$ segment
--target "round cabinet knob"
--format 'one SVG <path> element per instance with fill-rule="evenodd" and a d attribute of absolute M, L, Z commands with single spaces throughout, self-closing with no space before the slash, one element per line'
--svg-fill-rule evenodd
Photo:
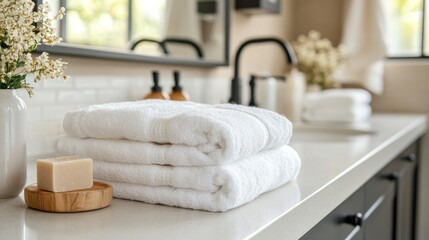
<path fill-rule="evenodd" d="M 416 158 L 416 154 L 412 153 L 411 154 L 404 156 L 401 157 L 401 159 L 408 161 L 413 162 L 415 161 L 417 157 Z"/>
<path fill-rule="evenodd" d="M 391 174 L 387 176 L 387 180 L 388 179 L 392 181 L 397 181 L 395 180 L 399 179 L 399 174 L 398 172 L 395 172 L 391 173 Z"/>
<path fill-rule="evenodd" d="M 345 223 L 350 224 L 354 226 L 362 226 L 363 218 L 363 217 L 362 213 L 357 213 L 353 215 L 347 215 L 344 220 Z"/>

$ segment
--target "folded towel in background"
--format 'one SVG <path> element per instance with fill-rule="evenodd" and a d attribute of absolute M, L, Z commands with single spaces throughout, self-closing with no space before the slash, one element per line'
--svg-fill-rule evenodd
<path fill-rule="evenodd" d="M 372 98 L 369 92 L 365 90 L 361 89 L 330 89 L 319 92 L 312 92 L 305 94 L 304 101 L 304 109 L 315 109 L 323 107 L 351 107 L 364 104 L 365 105 L 370 104 Z"/>
<path fill-rule="evenodd" d="M 361 89 L 330 89 L 319 92 L 315 92 L 307 93 L 304 98 L 304 107 L 302 115 L 303 120 L 309 121 L 330 122 L 354 122 L 363 121 L 369 119 L 372 112 L 370 104 L 371 100 L 371 96 L 368 91 Z"/>
<path fill-rule="evenodd" d="M 301 163 L 299 156 L 291 147 L 285 145 L 279 148 L 268 150 L 234 163 L 220 166 L 194 167 L 182 167 L 112 163 L 101 161 L 94 161 L 94 177 L 99 180 L 106 181 L 112 185 L 114 197 L 159 204 L 211 211 L 224 211 L 239 206 L 252 200 L 262 193 L 272 190 L 296 178 L 300 169 Z"/>
<path fill-rule="evenodd" d="M 368 105 L 363 105 L 361 106 L 356 106 L 345 108 L 344 107 L 336 108 L 330 107 L 332 108 L 325 107 L 317 109 L 309 110 L 304 111 L 303 115 L 303 119 L 307 121 L 333 122 L 355 122 L 367 120 L 369 119 L 372 113 L 372 108 Z"/>
<path fill-rule="evenodd" d="M 65 130 L 69 135 L 80 138 L 117 139 L 125 139 L 137 141 L 192 146 L 207 155 L 221 161 L 222 157 L 226 156 L 225 161 L 229 162 L 250 156 L 263 150 L 278 147 L 288 143 L 292 134 L 292 124 L 288 119 L 281 115 L 265 109 L 230 104 L 208 105 L 189 102 L 154 100 L 145 100 L 134 102 L 126 102 L 95 105 L 79 110 L 73 111 L 66 114 L 63 124 Z"/>

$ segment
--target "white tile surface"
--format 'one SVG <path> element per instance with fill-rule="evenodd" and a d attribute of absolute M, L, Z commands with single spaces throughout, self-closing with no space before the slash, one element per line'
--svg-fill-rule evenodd
<path fill-rule="evenodd" d="M 47 89 L 65 89 L 70 88 L 68 89 L 74 88 L 74 82 L 72 77 L 71 79 L 65 80 L 60 79 L 52 80 L 43 80 L 42 83 L 41 87 Z"/>
<path fill-rule="evenodd" d="M 73 105 L 53 105 L 51 106 L 46 106 L 42 108 L 42 112 L 43 120 L 57 120 L 57 122 L 62 122 L 63 119 L 66 113 L 69 111 L 76 109 Z"/>
<path fill-rule="evenodd" d="M 59 91 L 58 94 L 58 100 L 57 104 L 65 104 L 82 103 L 93 104 L 98 103 L 97 98 L 97 90 L 65 90 L 63 91 Z"/>
<path fill-rule="evenodd" d="M 23 96 L 25 103 L 26 101 L 26 105 L 31 107 L 34 106 L 39 106 L 52 105 L 56 103 L 57 103 L 56 92 L 56 90 L 47 90 L 38 88 L 34 90 L 34 94 L 31 98 Z"/>
<path fill-rule="evenodd" d="M 77 89 L 100 89 L 109 87 L 109 81 L 111 77 L 101 75 L 99 76 L 76 76 L 74 80 L 75 81 L 75 85 Z"/>

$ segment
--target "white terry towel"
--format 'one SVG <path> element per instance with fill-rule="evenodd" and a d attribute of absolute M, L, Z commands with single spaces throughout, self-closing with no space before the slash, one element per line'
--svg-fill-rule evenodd
<path fill-rule="evenodd" d="M 145 101 L 114 103 L 95 105 L 79 110 L 73 111 L 66 114 L 63 124 L 65 130 L 69 135 L 80 138 L 119 139 L 125 139 L 137 141 L 191 146 L 212 158 L 215 163 L 231 162 L 254 154 L 265 149 L 275 148 L 288 143 L 292 134 L 292 124 L 287 118 L 277 113 L 259 108 L 228 104 L 209 105 L 187 102 L 156 100 L 143 100 Z"/>
<path fill-rule="evenodd" d="M 185 145 L 158 144 L 150 142 L 144 142 L 119 139 L 103 139 L 89 138 L 83 139 L 72 137 L 66 135 L 60 137 L 57 147 L 60 152 L 69 155 L 80 155 L 103 161 L 122 163 L 170 165 L 175 166 L 201 166 L 225 164 L 233 161 L 232 156 L 220 150 L 215 150 L 206 152 L 198 147 Z"/>
<path fill-rule="evenodd" d="M 231 164 L 219 166 L 195 167 L 179 167 L 152 165 L 143 165 L 112 163 L 101 161 L 94 161 L 94 178 L 110 183 L 113 187 L 113 197 L 159 204 L 211 211 L 224 211 L 239 206 L 252 200 L 262 193 L 272 190 L 296 178 L 300 169 L 301 161 L 296 151 L 287 145 L 280 148 L 269 150 Z"/>
<path fill-rule="evenodd" d="M 361 105 L 359 106 L 354 106 L 345 108 L 343 107 L 336 108 L 332 107 L 331 108 L 327 107 L 319 108 L 320 109 L 305 110 L 303 113 L 303 119 L 307 121 L 331 122 L 356 122 L 368 120 L 370 118 L 372 111 L 371 107 L 368 105 Z"/>
<path fill-rule="evenodd" d="M 341 107 L 346 108 L 364 104 L 366 105 L 370 104 L 372 98 L 369 92 L 365 90 L 361 89 L 330 89 L 319 92 L 312 92 L 305 94 L 304 99 L 304 108 L 307 109 L 312 109 L 310 110 L 326 107 Z"/>

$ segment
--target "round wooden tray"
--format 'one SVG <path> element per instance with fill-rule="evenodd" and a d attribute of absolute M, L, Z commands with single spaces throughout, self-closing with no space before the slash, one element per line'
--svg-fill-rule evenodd
<path fill-rule="evenodd" d="M 64 192 L 51 192 L 39 189 L 36 184 L 27 186 L 24 191 L 25 202 L 29 207 L 40 210 L 50 212 L 58 212 L 65 213 L 89 211 L 106 207 L 110 205 L 112 200 L 112 187 L 106 183 L 98 182 L 94 182 L 93 187 L 91 188 L 72 191 Z"/>

